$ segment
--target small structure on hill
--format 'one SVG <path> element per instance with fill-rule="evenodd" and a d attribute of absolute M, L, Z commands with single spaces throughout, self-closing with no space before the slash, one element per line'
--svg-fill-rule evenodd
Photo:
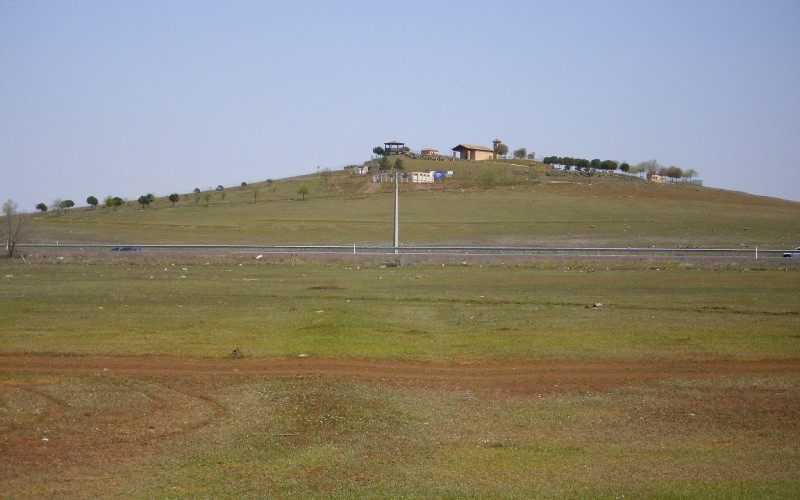
<path fill-rule="evenodd" d="M 439 153 L 437 149 L 431 148 L 425 148 L 420 151 L 420 153 L 423 157 L 430 156 L 438 156 Z"/>
<path fill-rule="evenodd" d="M 411 183 L 434 183 L 434 172 L 411 172 Z"/>
<path fill-rule="evenodd" d="M 345 170 L 347 170 L 353 175 L 367 175 L 370 171 L 370 165 L 365 164 L 363 165 L 353 165 L 345 167 Z"/>
<path fill-rule="evenodd" d="M 384 172 L 373 175 L 373 182 L 378 183 L 390 183 L 395 181 L 395 174 L 399 183 L 434 183 L 435 172 L 431 171 L 432 172 Z"/>
<path fill-rule="evenodd" d="M 384 150 L 386 155 L 400 155 L 404 154 L 407 150 L 404 143 L 397 141 L 392 141 L 390 142 L 384 143 Z"/>
<path fill-rule="evenodd" d="M 460 144 L 453 148 L 452 147 L 453 156 L 456 157 L 467 160 L 477 161 L 491 159 L 495 157 L 494 150 L 491 148 L 483 146 L 466 144 Z"/>

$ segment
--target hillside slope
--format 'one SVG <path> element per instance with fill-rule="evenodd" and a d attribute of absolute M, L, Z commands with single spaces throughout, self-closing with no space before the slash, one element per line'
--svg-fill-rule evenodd
<path fill-rule="evenodd" d="M 697 186 L 688 183 L 656 184 L 621 174 L 587 174 L 549 169 L 539 164 L 444 162 L 405 160 L 406 171 L 452 170 L 455 176 L 433 185 L 401 184 L 400 207 L 400 239 L 402 245 L 466 245 L 735 248 L 750 247 L 782 249 L 800 245 L 800 203 Z M 372 183 L 370 176 L 353 175 L 341 170 L 184 195 L 174 206 L 163 197 L 144 209 L 133 200 L 116 209 L 103 207 L 71 209 L 68 213 L 36 214 L 27 242 L 172 244 L 251 244 L 390 245 L 393 232 L 393 185 Z M 304 184 L 308 191 L 304 198 L 298 191 Z"/>

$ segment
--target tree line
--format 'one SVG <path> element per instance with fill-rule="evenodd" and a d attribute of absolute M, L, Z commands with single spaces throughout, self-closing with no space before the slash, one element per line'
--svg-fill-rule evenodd
<path fill-rule="evenodd" d="M 191 194 L 184 195 L 184 199 L 194 198 L 194 203 L 198 205 L 202 199 L 208 206 L 215 194 L 223 200 L 227 197 L 224 186 L 219 185 L 215 188 L 210 188 L 205 192 L 195 187 Z M 130 201 L 117 196 L 108 195 L 101 202 L 96 196 L 87 196 L 86 203 L 91 211 L 99 205 L 116 210 Z M 50 205 L 43 202 L 36 205 L 36 210 L 43 213 L 53 209 L 59 213 L 68 211 L 76 205 L 72 199 L 57 199 Z M 156 202 L 157 198 L 152 192 L 137 197 L 136 202 L 144 209 Z M 181 199 L 181 195 L 177 193 L 171 193 L 166 198 L 174 207 Z M 259 189 L 253 186 L 252 190 L 254 203 L 258 202 Z M 310 192 L 306 184 L 297 192 L 304 197 Z M 241 189 L 250 187 L 247 182 L 240 183 Z M 266 185 L 270 187 L 273 183 L 273 179 L 266 179 Z M 402 160 L 399 165 L 402 169 Z"/>
<path fill-rule="evenodd" d="M 35 208 L 42 213 L 46 212 L 50 209 L 56 210 L 58 213 L 67 211 L 75 206 L 75 202 L 70 199 L 63 200 L 58 198 L 50 206 L 42 202 L 37 204 Z M 108 208 L 112 208 L 115 210 L 127 202 L 122 197 L 108 195 L 103 200 L 103 205 Z M 149 193 L 139 197 L 137 201 L 143 209 L 155 202 L 156 198 L 154 194 Z M 90 196 L 86 198 L 86 203 L 92 211 L 100 204 L 100 200 L 94 196 Z M 176 193 L 172 193 L 166 198 L 171 202 L 173 206 L 180 200 L 180 195 Z M 194 194 L 199 195 L 200 191 L 197 187 Z M 197 196 L 195 202 L 200 201 Z M 220 191 L 221 186 L 216 190 Z"/>
<path fill-rule="evenodd" d="M 619 170 L 626 173 L 646 175 L 649 179 L 652 175 L 658 175 L 675 180 L 680 179 L 685 179 L 690 180 L 698 176 L 698 172 L 694 169 L 690 169 L 684 170 L 676 166 L 664 166 L 660 164 L 654 159 L 641 162 L 635 165 L 631 165 L 625 162 L 620 163 L 614 160 L 601 160 L 597 158 L 591 160 L 580 158 L 552 156 L 543 158 L 542 162 L 551 166 L 559 166 L 566 170 L 571 170 L 571 169 L 587 171 L 591 169 L 597 170 L 614 171 Z"/>

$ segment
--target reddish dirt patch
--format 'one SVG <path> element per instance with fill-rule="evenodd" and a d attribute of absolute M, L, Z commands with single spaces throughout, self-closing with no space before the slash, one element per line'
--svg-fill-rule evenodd
<path fill-rule="evenodd" d="M 483 386 L 523 392 L 548 390 L 555 386 L 565 389 L 571 387 L 606 387 L 658 378 L 800 375 L 800 360 L 781 360 L 775 361 L 753 360 L 665 362 L 635 361 L 594 362 L 552 361 L 449 363 L 419 362 L 412 361 L 326 358 L 322 357 L 254 359 L 244 358 L 219 359 L 158 356 L 130 357 L 66 357 L 0 354 L 0 372 L 67 373 L 95 373 L 180 376 L 309 375 L 355 378 L 393 383 L 441 383 L 462 386 Z"/>
<path fill-rule="evenodd" d="M 27 488 L 27 480 L 42 475 L 42 485 L 84 477 L 103 464 L 165 454 L 210 425 L 225 420 L 227 410 L 208 394 L 230 390 L 248 382 L 247 378 L 314 376 L 379 385 L 467 389 L 494 398 L 500 393 L 534 397 L 541 394 L 592 391 L 641 384 L 657 379 L 684 377 L 708 378 L 746 376 L 780 377 L 800 375 L 800 360 L 765 361 L 761 360 L 656 362 L 644 361 L 601 362 L 551 361 L 526 361 L 455 363 L 307 357 L 303 358 L 255 359 L 244 357 L 218 359 L 159 356 L 127 357 L 79 357 L 0 354 L 0 401 L 11 402 L 23 410 L 0 418 L 0 487 Z M 724 388 L 715 390 L 711 399 L 687 401 L 678 396 L 663 406 L 650 409 L 649 418 L 680 421 L 686 413 L 708 413 L 713 421 L 736 421 L 742 426 L 796 430 L 797 401 L 792 392 L 783 396 L 744 400 Z M 96 387 L 81 382 L 95 377 L 76 377 L 78 399 L 95 389 L 110 391 L 112 403 L 98 395 L 96 408 L 82 400 L 58 401 L 44 386 L 84 374 L 107 374 Z M 765 421 L 765 411 L 769 412 L 770 422 Z"/>

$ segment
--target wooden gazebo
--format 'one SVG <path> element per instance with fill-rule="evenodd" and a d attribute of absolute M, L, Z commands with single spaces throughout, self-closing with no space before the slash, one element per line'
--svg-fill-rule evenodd
<path fill-rule="evenodd" d="M 405 144 L 401 142 L 395 141 L 384 143 L 384 150 L 387 155 L 402 155 L 405 151 Z"/>

